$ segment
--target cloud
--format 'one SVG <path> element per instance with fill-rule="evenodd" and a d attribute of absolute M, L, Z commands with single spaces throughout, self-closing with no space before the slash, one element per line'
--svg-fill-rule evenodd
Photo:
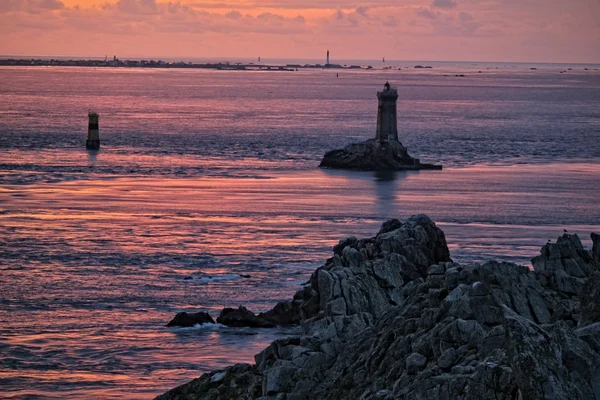
<path fill-rule="evenodd" d="M 596 0 L 580 0 L 568 4 L 558 0 L 330 0 L 22 0 L 0 0 L 0 52 L 6 54 L 64 54 L 83 55 L 92 53 L 151 56 L 211 56 L 217 54 L 271 54 L 278 57 L 312 57 L 327 45 L 338 58 L 362 58 L 385 55 L 387 59 L 495 59 L 525 59 L 531 56 L 538 60 L 556 60 L 568 55 L 572 59 L 600 61 L 600 51 L 597 44 L 600 39 L 600 27 L 594 17 L 600 13 L 600 3 Z M 88 5 L 69 6 L 77 2 Z"/>
<path fill-rule="evenodd" d="M 436 11 L 431 10 L 431 8 L 426 8 L 420 7 L 415 11 L 418 16 L 428 19 L 433 20 L 439 17 L 440 13 Z"/>
<path fill-rule="evenodd" d="M 236 10 L 233 10 L 225 14 L 225 17 L 234 20 L 238 20 L 242 18 L 242 14 L 240 12 Z"/>
<path fill-rule="evenodd" d="M 120 0 L 116 3 L 116 7 L 121 11 L 126 13 L 135 14 L 142 14 L 146 15 L 151 14 L 159 14 L 159 6 L 155 0 Z M 168 3 L 168 6 L 173 6 L 173 3 Z"/>
<path fill-rule="evenodd" d="M 367 13 L 369 11 L 370 7 L 366 6 L 361 6 L 356 8 L 355 12 L 360 15 L 364 17 L 369 17 Z"/>
<path fill-rule="evenodd" d="M 50 11 L 64 10 L 65 6 L 60 0 L 0 0 L 0 13 L 19 12 L 30 13 L 35 14 Z"/>
<path fill-rule="evenodd" d="M 457 2 L 454 0 L 433 0 L 432 4 L 431 2 L 431 7 L 449 9 L 455 8 L 457 6 Z"/>

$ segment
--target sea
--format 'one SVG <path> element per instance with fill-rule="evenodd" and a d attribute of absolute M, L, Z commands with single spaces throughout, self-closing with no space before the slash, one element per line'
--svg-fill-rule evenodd
<path fill-rule="evenodd" d="M 298 328 L 255 329 L 205 325 L 188 328 L 168 328 L 164 325 L 179 311 L 206 311 L 216 318 L 222 308 L 243 305 L 257 313 L 291 297 L 332 253 L 332 246 L 347 236 L 372 237 L 386 219 L 427 213 L 445 233 L 453 260 L 463 263 L 484 262 L 491 259 L 529 266 L 544 244 L 567 232 L 577 234 L 589 249 L 591 231 L 600 232 L 600 65 L 480 63 L 420 63 L 425 69 L 408 62 L 362 63 L 375 65 L 372 70 L 301 69 L 297 71 L 243 71 L 53 67 L 0 67 L 0 397 L 30 399 L 148 399 L 210 371 L 241 362 L 253 363 L 253 356 L 278 337 L 298 334 Z M 441 171 L 371 173 L 317 168 L 325 151 L 375 136 L 377 93 L 387 80 L 398 89 L 398 127 L 400 139 L 415 158 L 445 166 Z M 89 110 L 99 113 L 101 149 L 96 152 L 85 151 Z"/>

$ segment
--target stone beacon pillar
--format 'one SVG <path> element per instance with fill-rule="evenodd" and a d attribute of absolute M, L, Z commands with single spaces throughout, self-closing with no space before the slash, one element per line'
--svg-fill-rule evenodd
<path fill-rule="evenodd" d="M 100 148 L 99 129 L 99 114 L 90 111 L 88 115 L 89 116 L 88 137 L 86 143 L 86 148 L 89 150 L 97 150 Z"/>
<path fill-rule="evenodd" d="M 398 141 L 397 124 L 397 109 L 396 102 L 398 98 L 397 90 L 390 86 L 389 82 L 386 82 L 383 91 L 377 92 L 378 102 L 378 108 L 377 125 L 376 138 L 380 144 L 384 144 L 390 141 Z"/>

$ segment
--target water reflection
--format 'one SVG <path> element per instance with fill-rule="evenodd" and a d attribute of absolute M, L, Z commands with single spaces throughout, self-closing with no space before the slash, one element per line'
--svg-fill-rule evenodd
<path fill-rule="evenodd" d="M 400 209 L 400 203 L 399 198 L 403 181 L 411 176 L 417 175 L 421 171 L 395 171 L 391 170 L 373 171 L 362 171 L 340 170 L 323 169 L 322 171 L 331 178 L 344 178 L 350 181 L 356 181 L 349 186 L 358 188 L 371 200 L 373 205 L 372 212 L 372 217 L 380 220 L 394 218 L 398 218 L 399 215 L 403 215 Z"/>
<path fill-rule="evenodd" d="M 99 150 L 87 150 L 88 166 L 91 167 L 95 166 L 99 152 L 101 151 Z"/>

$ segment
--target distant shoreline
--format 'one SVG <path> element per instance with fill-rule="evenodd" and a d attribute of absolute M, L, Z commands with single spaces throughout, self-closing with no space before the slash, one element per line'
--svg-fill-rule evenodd
<path fill-rule="evenodd" d="M 261 71 L 295 71 L 301 69 L 322 69 L 369 70 L 374 68 L 370 65 L 366 66 L 356 65 L 324 64 L 279 64 L 273 65 L 257 63 L 232 63 L 226 62 L 212 63 L 172 62 L 167 62 L 159 60 L 121 60 L 117 59 L 107 60 L 93 60 L 89 59 L 73 60 L 39 59 L 0 59 L 0 66 L 68 66 L 83 67 L 106 68 L 160 68 L 169 69 L 173 68 L 182 69 L 201 69 Z"/>
<path fill-rule="evenodd" d="M 446 62 L 400 62 L 404 66 L 387 64 L 355 64 L 358 60 L 349 61 L 353 64 L 328 64 L 297 62 L 293 60 L 279 60 L 273 64 L 257 62 L 230 62 L 226 61 L 214 62 L 171 61 L 155 60 L 121 60 L 117 58 L 100 60 L 101 59 L 70 59 L 38 58 L 13 58 L 0 58 L 0 66 L 35 67 L 80 67 L 103 68 L 141 68 L 164 69 L 198 69 L 232 71 L 285 71 L 314 70 L 318 69 L 339 71 L 346 70 L 361 70 L 365 71 L 384 70 L 429 69 L 447 68 L 450 63 Z M 600 64 L 527 64 L 521 63 L 517 65 L 531 71 L 550 66 L 554 66 L 560 69 L 560 73 L 565 73 L 574 69 L 588 71 L 599 71 Z M 475 63 L 461 62 L 462 66 L 473 68 L 477 66 L 482 70 L 499 69 L 492 63 L 479 64 Z M 503 67 L 517 68 L 517 66 L 506 63 L 500 63 Z"/>

